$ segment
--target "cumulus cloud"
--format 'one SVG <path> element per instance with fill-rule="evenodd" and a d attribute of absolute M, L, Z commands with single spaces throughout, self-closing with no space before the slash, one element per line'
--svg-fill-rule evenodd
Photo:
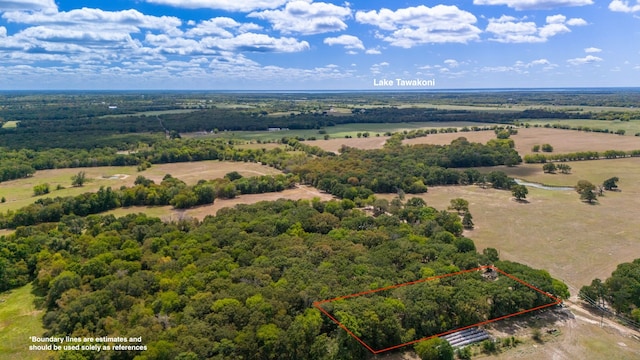
<path fill-rule="evenodd" d="M 166 5 L 174 7 L 192 9 L 204 8 L 213 9 L 217 9 L 235 12 L 247 12 L 264 9 L 275 9 L 285 4 L 289 0 L 145 0 L 146 2 L 161 5 Z"/>
<path fill-rule="evenodd" d="M 210 48 L 236 52 L 299 52 L 309 49 L 309 43 L 305 41 L 298 41 L 297 39 L 288 37 L 280 38 L 274 38 L 264 34 L 244 33 L 232 38 L 222 39 L 205 38 L 201 41 Z"/>
<path fill-rule="evenodd" d="M 367 49 L 365 52 L 365 54 L 372 55 L 377 55 L 381 54 L 381 51 L 377 48 L 370 48 L 372 49 Z"/>
<path fill-rule="evenodd" d="M 444 64 L 448 66 L 450 68 L 454 68 L 460 66 L 460 63 L 457 61 L 453 59 L 448 59 L 444 61 Z"/>
<path fill-rule="evenodd" d="M 490 40 L 505 43 L 538 43 L 545 42 L 550 38 L 559 34 L 570 32 L 569 26 L 576 26 L 586 24 L 581 18 L 574 18 L 567 20 L 566 16 L 558 14 L 558 15 L 547 16 L 545 25 L 539 26 L 534 22 L 503 15 L 499 18 L 491 18 L 485 31 L 494 35 Z"/>
<path fill-rule="evenodd" d="M 7 35 L 7 31 L 5 27 L 0 26 L 0 37 L 6 37 Z"/>
<path fill-rule="evenodd" d="M 355 49 L 364 50 L 365 48 L 363 43 L 358 37 L 350 35 L 341 35 L 337 37 L 333 37 L 325 38 L 323 42 L 326 44 L 331 46 L 336 45 L 341 45 L 345 47 L 345 49 Z"/>
<path fill-rule="evenodd" d="M 257 24 L 247 23 L 242 24 L 231 18 L 225 17 L 218 17 L 203 21 L 187 31 L 186 35 L 190 37 L 213 36 L 218 36 L 227 38 L 233 36 L 232 31 L 246 32 L 260 30 L 263 28 Z"/>
<path fill-rule="evenodd" d="M 246 16 L 269 21 L 274 29 L 286 34 L 293 34 L 295 33 L 309 35 L 346 30 L 347 24 L 343 21 L 351 16 L 351 12 L 350 8 L 322 2 L 314 3 L 297 0 L 288 3 L 283 9 L 277 10 L 267 10 L 259 12 L 252 12 Z"/>
<path fill-rule="evenodd" d="M 589 5 L 593 4 L 593 0 L 475 0 L 472 2 L 476 5 L 504 5 L 517 10 L 529 10 L 552 9 L 560 7 L 571 7 Z"/>
<path fill-rule="evenodd" d="M 36 11 L 53 12 L 57 11 L 57 6 L 53 0 L 0 0 L 0 12 L 10 10 L 8 11 L 21 10 L 29 10 Z"/>
<path fill-rule="evenodd" d="M 384 68 L 388 67 L 390 64 L 387 62 L 382 62 L 372 65 L 370 68 L 371 73 L 376 74 L 380 74 Z"/>
<path fill-rule="evenodd" d="M 431 8 L 420 4 L 420 6 L 401 9 L 394 11 L 384 8 L 379 11 L 357 11 L 356 16 L 356 21 L 375 26 L 385 31 L 390 31 L 388 35 L 381 34 L 378 36 L 392 45 L 407 48 L 422 44 L 435 43 L 466 43 L 473 40 L 477 40 L 481 31 L 474 24 L 478 21 L 474 15 L 455 6 L 437 5 Z"/>
<path fill-rule="evenodd" d="M 598 53 L 602 51 L 602 49 L 594 47 L 588 47 L 590 48 L 586 48 L 583 50 L 587 53 Z"/>
<path fill-rule="evenodd" d="M 591 55 L 588 55 L 582 58 L 577 58 L 569 59 L 566 61 L 572 65 L 579 65 L 590 64 L 602 61 L 604 60 L 602 58 Z"/>
<path fill-rule="evenodd" d="M 640 10 L 640 1 L 636 1 L 636 5 L 630 5 L 630 1 L 620 0 L 614 0 L 608 6 L 609 10 L 616 12 L 621 12 L 630 13 L 639 12 Z"/>
<path fill-rule="evenodd" d="M 26 12 L 20 11 L 6 12 L 2 17 L 10 22 L 24 24 L 47 25 L 55 25 L 66 28 L 76 25 L 81 25 L 85 27 L 94 27 L 103 31 L 107 31 L 116 27 L 128 31 L 137 31 L 141 28 L 169 31 L 181 25 L 181 20 L 172 16 L 156 16 L 146 15 L 134 9 L 118 11 L 106 11 L 99 9 L 84 8 L 80 9 L 76 9 L 66 12 L 57 12 L 54 14 L 48 14 L 41 12 Z"/>
<path fill-rule="evenodd" d="M 550 70 L 558 66 L 551 63 L 546 59 L 542 58 L 528 62 L 520 61 L 516 61 L 513 65 L 507 66 L 486 66 L 481 68 L 480 71 L 485 72 L 498 73 L 502 73 L 506 72 L 511 73 L 525 74 L 529 74 L 532 69 L 542 67 L 542 70 Z"/>

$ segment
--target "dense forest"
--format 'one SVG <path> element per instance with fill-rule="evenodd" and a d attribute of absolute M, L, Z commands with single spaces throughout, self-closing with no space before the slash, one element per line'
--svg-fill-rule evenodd
<path fill-rule="evenodd" d="M 640 323 L 640 259 L 637 259 L 632 262 L 619 264 L 616 270 L 612 272 L 611 276 L 604 281 L 600 279 L 594 279 L 590 285 L 584 286 L 580 289 L 580 297 L 591 305 L 603 308 L 610 306 L 614 309 L 616 313 L 629 317 L 634 321 L 636 328 Z"/>
<path fill-rule="evenodd" d="M 521 162 L 520 157 L 513 148 L 513 141 L 508 139 L 503 140 L 493 139 L 486 144 L 472 143 L 461 137 L 446 146 L 434 145 L 416 145 L 412 146 L 400 145 L 400 140 L 392 137 L 382 150 L 360 150 L 352 148 L 343 148 L 340 156 L 315 158 L 291 170 L 303 181 L 342 198 L 367 197 L 362 195 L 368 191 L 378 193 L 394 193 L 400 190 L 407 193 L 422 193 L 427 191 L 427 185 L 447 185 L 470 184 L 485 182 L 492 183 L 494 188 L 509 189 L 514 184 L 512 179 L 508 179 L 504 173 L 496 172 L 486 175 L 474 169 L 457 170 L 453 168 L 466 168 L 501 165 L 515 165 Z"/>
<path fill-rule="evenodd" d="M 74 352 L 74 359 L 129 359 L 138 354 L 140 359 L 365 359 L 370 353 L 311 305 L 315 301 L 491 263 L 555 296 L 568 297 L 566 286 L 550 277 L 548 273 L 498 259 L 496 250 L 489 249 L 478 253 L 472 240 L 461 236 L 460 218 L 457 214 L 428 207 L 418 199 L 410 199 L 388 213 L 373 217 L 355 208 L 349 200 L 323 202 L 279 200 L 225 209 L 199 223 L 189 220 L 167 223 L 142 215 L 131 215 L 117 219 L 112 216 L 63 217 L 60 222 L 20 228 L 12 235 L 2 237 L 0 243 L 0 278 L 3 289 L 16 287 L 32 281 L 46 311 L 43 321 L 49 335 L 142 337 L 148 351 L 111 353 Z M 400 291 L 381 301 L 366 299 L 351 302 L 347 310 L 338 302 L 333 310 L 347 322 L 350 316 L 361 336 L 382 347 L 395 344 L 398 339 L 427 336 L 432 332 L 546 303 L 549 299 L 507 279 L 485 280 L 477 273 L 462 277 Z"/>

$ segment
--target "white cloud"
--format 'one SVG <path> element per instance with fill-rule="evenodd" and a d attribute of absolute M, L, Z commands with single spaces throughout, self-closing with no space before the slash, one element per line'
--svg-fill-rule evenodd
<path fill-rule="evenodd" d="M 545 71 L 550 70 L 558 66 L 551 63 L 546 59 L 542 58 L 528 62 L 520 61 L 516 61 L 513 65 L 509 66 L 486 66 L 481 68 L 480 71 L 484 72 L 503 73 L 508 73 L 529 74 L 531 69 L 533 72 L 533 68 L 537 68 L 542 67 L 542 70 Z"/>
<path fill-rule="evenodd" d="M 572 65 L 579 65 L 590 64 L 602 61 L 604 60 L 602 58 L 591 55 L 587 55 L 586 57 L 569 59 L 566 61 L 568 62 Z"/>
<path fill-rule="evenodd" d="M 347 7 L 343 7 L 328 3 L 321 2 L 313 3 L 298 0 L 287 3 L 284 9 L 278 10 L 267 10 L 259 12 L 252 12 L 246 16 L 269 21 L 274 29 L 283 33 L 288 34 L 298 33 L 308 35 L 346 30 L 347 24 L 343 21 L 351 16 L 351 10 Z"/>
<path fill-rule="evenodd" d="M 134 9 L 112 12 L 99 9 L 83 8 L 81 9 L 76 9 L 66 12 L 58 12 L 54 14 L 48 14 L 40 12 L 25 12 L 17 11 L 7 12 L 2 15 L 3 18 L 10 22 L 25 24 L 46 25 L 57 25 L 66 28 L 76 25 L 90 26 L 103 31 L 109 31 L 114 28 L 125 29 L 132 32 L 139 31 L 139 28 L 154 29 L 169 31 L 181 25 L 181 20 L 175 17 L 169 16 L 155 16 L 145 15 Z"/>
<path fill-rule="evenodd" d="M 417 45 L 431 43 L 465 43 L 478 39 L 481 32 L 474 24 L 478 21 L 474 15 L 455 6 L 437 5 L 431 8 L 420 4 L 420 6 L 401 9 L 394 11 L 384 8 L 379 11 L 374 10 L 366 12 L 360 10 L 356 14 L 356 21 L 375 26 L 383 30 L 392 32 L 388 35 L 379 34 L 379 37 L 395 46 L 410 48 Z"/>
<path fill-rule="evenodd" d="M 323 42 L 326 44 L 331 46 L 336 45 L 341 45 L 345 47 L 345 49 L 355 49 L 364 50 L 365 48 L 363 43 L 358 37 L 350 35 L 341 35 L 337 37 L 333 37 L 325 38 Z"/>
<path fill-rule="evenodd" d="M 365 54 L 372 55 L 377 55 L 381 54 L 381 51 L 377 48 L 373 48 L 371 49 L 367 49 L 365 52 Z"/>
<path fill-rule="evenodd" d="M 616 12 L 624 12 L 628 13 L 639 12 L 640 10 L 640 1 L 637 1 L 635 5 L 631 5 L 630 6 L 629 1 L 621 0 L 614 0 L 608 5 L 609 10 Z"/>
<path fill-rule="evenodd" d="M 1 26 L 0 27 L 0 37 L 6 37 L 7 35 L 7 31 L 5 27 Z"/>
<path fill-rule="evenodd" d="M 201 41 L 209 46 L 207 47 L 223 50 L 237 52 L 298 52 L 310 49 L 309 43 L 305 41 L 298 41 L 297 39 L 288 37 L 282 38 L 274 38 L 264 34 L 244 33 L 232 38 L 224 39 L 206 38 Z"/>
<path fill-rule="evenodd" d="M 376 74 L 380 74 L 384 68 L 388 67 L 390 64 L 387 62 L 382 62 L 372 65 L 370 68 L 371 73 Z"/>
<path fill-rule="evenodd" d="M 513 17 L 504 15 L 499 18 L 493 18 L 489 19 L 489 23 L 485 31 L 494 35 L 490 40 L 505 43 L 538 43 L 545 42 L 550 38 L 559 34 L 571 32 L 569 26 L 577 26 L 586 24 L 585 20 L 574 18 L 567 21 L 566 16 L 558 14 L 559 15 L 546 16 L 546 25 L 540 26 L 531 21 L 523 21 L 527 18 L 520 20 Z"/>
<path fill-rule="evenodd" d="M 584 26 L 588 24 L 584 19 L 580 18 L 572 18 L 567 21 L 566 24 L 572 26 Z"/>
<path fill-rule="evenodd" d="M 598 53 L 602 51 L 602 49 L 594 47 L 588 47 L 590 48 L 586 48 L 583 50 L 587 53 Z"/>
<path fill-rule="evenodd" d="M 529 10 L 552 9 L 560 7 L 569 7 L 589 5 L 593 4 L 593 0 L 473 0 L 474 5 L 504 5 L 517 10 Z"/>
<path fill-rule="evenodd" d="M 57 11 L 57 6 L 53 0 L 0 0 L 0 12 L 10 10 L 8 11 L 21 10 L 33 10 L 38 11 L 53 12 Z"/>
<path fill-rule="evenodd" d="M 246 32 L 260 30 L 263 28 L 257 24 L 249 23 L 242 24 L 231 18 L 225 17 L 218 17 L 203 21 L 187 31 L 186 35 L 190 37 L 213 36 L 218 36 L 228 38 L 233 37 L 233 33 L 229 29 L 233 30 L 234 29 L 241 32 Z"/>
<path fill-rule="evenodd" d="M 444 61 L 444 65 L 445 64 L 450 68 L 454 68 L 460 66 L 460 63 L 457 61 L 453 59 L 448 59 Z"/>
<path fill-rule="evenodd" d="M 289 0 L 145 0 L 146 2 L 154 4 L 165 5 L 181 8 L 196 9 L 200 8 L 217 9 L 229 11 L 249 12 L 251 11 L 265 9 L 275 9 L 285 4 Z"/>

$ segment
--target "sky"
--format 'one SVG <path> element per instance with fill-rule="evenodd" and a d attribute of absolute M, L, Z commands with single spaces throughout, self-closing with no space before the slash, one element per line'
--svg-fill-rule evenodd
<path fill-rule="evenodd" d="M 390 91 L 501 88 L 638 87 L 640 83 L 640 0 L 486 0 L 436 1 L 370 0 L 365 1 L 261 0 L 0 0 L 0 90 L 386 90 Z"/>

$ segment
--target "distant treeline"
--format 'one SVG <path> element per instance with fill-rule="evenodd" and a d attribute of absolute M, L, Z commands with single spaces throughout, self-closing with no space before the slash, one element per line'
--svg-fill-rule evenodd
<path fill-rule="evenodd" d="M 183 209 L 206 204 L 212 204 L 216 198 L 232 199 L 239 194 L 253 194 L 271 192 L 278 192 L 295 186 L 296 177 L 291 175 L 262 176 L 245 178 L 236 173 L 230 173 L 227 178 L 210 181 L 201 180 L 197 185 L 188 186 L 182 181 L 169 175 L 165 176 L 161 184 L 156 184 L 151 180 L 138 176 L 133 187 L 116 190 L 101 187 L 97 193 L 86 193 L 74 196 L 38 199 L 35 203 L 14 211 L 9 211 L 4 214 L 0 214 L 0 228 L 15 228 L 19 226 L 27 226 L 47 222 L 58 222 L 66 215 L 86 216 L 92 214 L 96 214 L 121 207 L 138 206 L 156 206 L 171 205 L 176 208 Z"/>
<path fill-rule="evenodd" d="M 292 113 L 288 116 L 272 117 L 262 113 L 248 112 L 229 109 L 209 109 L 190 113 L 161 115 L 166 128 L 180 132 L 212 131 L 216 130 L 243 131 L 258 131 L 270 128 L 307 129 L 319 129 L 341 124 L 362 123 L 392 123 L 415 122 L 447 122 L 458 121 L 475 122 L 510 123 L 523 119 L 546 119 L 550 118 L 565 119 L 589 119 L 590 115 L 548 110 L 536 109 L 508 112 L 496 112 L 457 110 L 447 110 L 432 108 L 409 108 L 383 107 L 382 108 L 354 109 L 350 115 L 332 115 L 326 112 L 302 113 L 298 114 Z"/>
<path fill-rule="evenodd" d="M 631 157 L 640 157 L 640 150 L 623 151 L 621 150 L 608 150 L 603 152 L 591 151 L 587 151 L 559 154 L 528 154 L 524 156 L 524 163 L 545 163 L 549 161 L 577 161 L 588 160 L 611 159 Z"/>

